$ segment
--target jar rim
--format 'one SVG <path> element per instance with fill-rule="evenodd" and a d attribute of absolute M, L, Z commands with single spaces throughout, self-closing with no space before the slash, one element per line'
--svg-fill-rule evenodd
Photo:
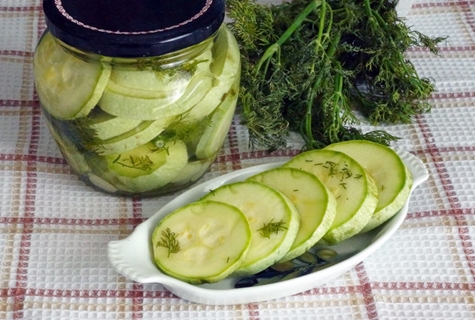
<path fill-rule="evenodd" d="M 113 57 L 143 57 L 158 56 L 186 48 L 201 42 L 214 34 L 224 21 L 225 0 L 142 0 L 138 2 L 129 0 L 84 0 L 80 1 L 68 0 L 43 0 L 43 6 L 47 27 L 54 36 L 65 43 L 82 51 Z"/>

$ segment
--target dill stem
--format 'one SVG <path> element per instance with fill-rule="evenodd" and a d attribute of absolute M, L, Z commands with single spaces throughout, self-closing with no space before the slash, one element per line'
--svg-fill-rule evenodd
<path fill-rule="evenodd" d="M 372 23 L 376 22 L 373 20 L 375 19 L 373 15 L 373 11 L 370 4 L 370 0 L 364 0 L 364 4 L 365 10 L 368 16 L 368 18 L 372 18 L 371 17 L 374 19 L 369 19 L 370 23 L 374 24 Z"/>
<path fill-rule="evenodd" d="M 334 113 L 335 113 L 332 120 L 332 125 L 330 128 L 329 137 L 331 142 L 337 142 L 338 140 L 338 135 L 337 135 L 340 128 L 341 123 L 338 121 L 339 117 L 338 119 L 339 108 L 335 108 L 342 102 L 343 96 L 342 92 L 343 84 L 343 77 L 339 72 L 335 77 L 335 92 L 333 96 L 334 97 L 333 104 Z"/>
<path fill-rule="evenodd" d="M 256 65 L 255 72 L 257 73 L 265 62 L 269 60 L 275 53 L 279 51 L 281 46 L 287 41 L 306 19 L 308 15 L 321 5 L 321 0 L 312 0 L 293 21 L 292 23 L 286 30 L 279 38 L 275 43 L 268 47 Z"/>
<path fill-rule="evenodd" d="M 307 98 L 306 105 L 307 109 L 304 118 L 304 129 L 303 127 L 304 134 L 304 138 L 306 142 L 306 147 L 309 149 L 313 149 L 317 147 L 319 143 L 316 141 L 313 135 L 312 124 L 312 110 L 317 92 L 322 83 L 323 78 L 324 74 L 325 68 L 322 68 L 319 73 L 311 88 Z M 327 49 L 323 65 L 324 66 L 329 63 L 331 59 L 334 55 L 341 37 L 341 32 L 337 33 L 339 34 L 334 35 L 329 47 Z M 321 20 L 325 19 L 322 15 Z"/>
<path fill-rule="evenodd" d="M 325 18 L 326 14 L 327 4 L 325 0 L 322 1 L 325 1 L 325 4 L 323 5 L 322 6 L 320 14 L 320 20 L 318 33 L 316 41 L 317 45 L 321 45 L 323 35 L 323 31 L 325 26 Z"/>
<path fill-rule="evenodd" d="M 287 30 L 282 34 L 276 42 L 280 47 L 297 29 L 302 24 L 309 14 L 313 11 L 318 7 L 322 5 L 322 1 L 320 0 L 312 0 L 302 11 L 294 20 Z"/>
<path fill-rule="evenodd" d="M 306 143 L 307 149 L 314 149 L 316 141 L 313 135 L 312 124 L 312 112 L 313 102 L 315 98 L 317 90 L 321 83 L 323 78 L 323 73 L 321 69 L 316 80 L 315 80 L 307 98 L 306 107 L 307 110 L 302 123 L 304 124 L 302 131 L 304 139 Z M 326 0 L 322 0 L 325 1 L 321 7 L 320 15 L 319 28 L 316 40 L 316 46 L 315 50 L 318 52 L 319 49 L 323 48 L 322 42 L 323 38 L 323 30 L 325 29 L 326 15 L 327 4 Z M 326 34 L 329 35 L 329 28 Z M 326 58 L 324 55 L 324 61 Z"/>

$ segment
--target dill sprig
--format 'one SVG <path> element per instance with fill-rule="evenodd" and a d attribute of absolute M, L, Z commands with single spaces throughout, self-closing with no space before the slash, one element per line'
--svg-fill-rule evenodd
<path fill-rule="evenodd" d="M 340 185 L 346 189 L 346 184 L 344 181 L 351 178 L 356 179 L 354 180 L 358 180 L 363 176 L 360 174 L 354 174 L 351 170 L 346 162 L 342 163 L 342 164 L 331 161 L 326 161 L 323 163 L 324 162 L 319 163 L 315 163 L 314 166 L 321 166 L 326 169 L 328 170 L 328 176 L 330 177 L 334 177 L 338 175 L 340 181 Z M 312 160 L 306 160 L 306 162 L 312 162 Z"/>
<path fill-rule="evenodd" d="M 272 6 L 258 3 L 254 0 L 227 0 L 228 13 L 233 21 L 230 26 L 240 44 L 242 63 L 242 74 L 240 100 L 243 110 L 243 122 L 249 129 L 251 145 L 277 149 L 286 146 L 286 137 L 290 131 L 299 132 L 305 141 L 305 149 L 321 148 L 334 142 L 357 139 L 369 140 L 387 145 L 398 138 L 382 130 L 377 130 L 365 133 L 354 127 L 361 122 L 354 111 L 360 112 L 370 124 L 393 123 L 410 123 L 415 115 L 430 111 L 430 106 L 426 100 L 434 90 L 433 84 L 426 78 L 419 77 L 415 68 L 403 55 L 409 47 L 423 47 L 436 54 L 438 44 L 446 38 L 431 38 L 411 29 L 396 15 L 396 0 L 295 0 Z"/>
<path fill-rule="evenodd" d="M 97 137 L 97 131 L 90 126 L 91 120 L 91 116 L 81 117 L 71 120 L 60 120 L 53 117 L 49 114 L 45 112 L 45 117 L 58 132 L 74 145 L 77 150 L 83 153 L 87 153 L 94 154 L 98 153 L 102 146 L 103 141 Z"/>
<path fill-rule="evenodd" d="M 140 170 L 145 171 L 149 171 L 153 169 L 154 163 L 153 162 L 148 155 L 142 156 L 135 156 L 131 155 L 124 157 L 120 154 L 112 161 L 113 164 L 117 164 L 122 166 L 123 167 Z"/>
<path fill-rule="evenodd" d="M 168 253 L 167 257 L 170 257 L 170 254 L 174 253 L 178 253 L 181 249 L 179 243 L 176 238 L 177 237 L 175 233 L 170 230 L 170 228 L 166 228 L 166 230 L 161 232 L 162 236 L 160 240 L 157 244 L 156 246 L 159 247 L 163 247 L 167 249 Z"/>
<path fill-rule="evenodd" d="M 270 219 L 272 220 L 268 223 L 264 223 L 263 227 L 257 230 L 261 236 L 261 237 L 266 238 L 270 238 L 272 234 L 277 234 L 282 231 L 287 230 L 287 227 L 285 227 L 285 223 L 282 219 L 278 222 L 273 222 L 274 219 Z"/>

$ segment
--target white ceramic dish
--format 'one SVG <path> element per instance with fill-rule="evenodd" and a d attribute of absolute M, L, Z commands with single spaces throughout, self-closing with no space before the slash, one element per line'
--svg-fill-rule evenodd
<path fill-rule="evenodd" d="M 384 244 L 394 233 L 399 227 L 407 215 L 409 199 L 404 206 L 394 217 L 379 228 L 357 236 L 332 247 L 338 254 L 339 262 L 321 270 L 296 278 L 259 286 L 235 289 L 234 285 L 235 279 L 227 279 L 215 284 L 197 285 L 191 285 L 161 273 L 154 263 L 152 257 L 150 239 L 154 228 L 164 216 L 187 203 L 197 200 L 213 189 L 225 184 L 243 180 L 252 175 L 271 168 L 279 166 L 282 162 L 259 165 L 236 171 L 203 183 L 192 188 L 171 201 L 150 218 L 138 226 L 129 237 L 122 240 L 110 242 L 108 248 L 108 256 L 115 270 L 129 279 L 141 283 L 159 283 L 174 294 L 186 300 L 199 303 L 216 305 L 229 304 L 247 303 L 273 299 L 298 293 L 311 289 L 341 275 L 358 264 Z M 428 178 L 428 172 L 421 160 L 413 155 L 400 150 L 396 150 L 413 175 L 414 179 L 413 190 Z"/>

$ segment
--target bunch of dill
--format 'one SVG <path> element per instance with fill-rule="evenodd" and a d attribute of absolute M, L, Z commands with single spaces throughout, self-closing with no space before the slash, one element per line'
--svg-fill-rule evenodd
<path fill-rule="evenodd" d="M 430 111 L 430 106 L 426 100 L 435 89 L 429 79 L 419 77 L 415 68 L 404 56 L 405 51 L 411 47 L 423 47 L 437 55 L 437 44 L 446 38 L 431 38 L 409 28 L 397 15 L 396 9 L 397 1 L 389 0 L 295 0 L 277 5 L 264 5 L 252 0 L 227 0 L 227 11 L 231 20 L 230 27 L 240 45 L 242 61 L 242 74 L 240 100 L 243 112 L 243 123 L 248 127 L 252 146 L 264 146 L 272 151 L 284 147 L 289 130 L 299 132 L 305 141 L 305 149 L 316 149 L 338 141 L 358 139 L 372 140 L 386 145 L 397 138 L 382 130 L 364 133 L 354 127 L 359 121 L 355 115 L 356 110 L 372 124 L 411 122 L 414 115 Z"/>

